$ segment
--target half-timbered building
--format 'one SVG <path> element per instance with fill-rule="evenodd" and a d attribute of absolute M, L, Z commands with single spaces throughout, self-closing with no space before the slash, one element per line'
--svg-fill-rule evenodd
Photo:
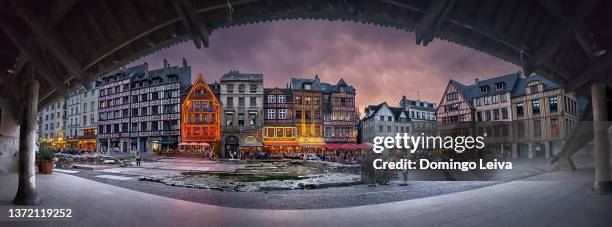
<path fill-rule="evenodd" d="M 119 152 L 126 153 L 130 151 L 130 131 L 129 127 L 130 119 L 130 88 L 131 78 L 137 76 L 146 76 L 148 67 L 147 63 L 140 65 L 125 69 L 119 69 L 111 72 L 104 76 L 100 77 L 101 83 L 99 87 L 98 98 L 98 135 L 97 137 L 98 151 L 103 152 Z"/>
<path fill-rule="evenodd" d="M 131 88 L 131 112 L 130 125 L 131 150 L 141 152 L 159 152 L 166 149 L 174 149 L 178 146 L 180 134 L 180 121 L 181 91 L 184 87 L 188 87 L 191 81 L 191 69 L 183 58 L 183 66 L 171 66 L 165 59 L 163 68 L 152 70 L 145 75 L 141 75 L 132 77 Z"/>
<path fill-rule="evenodd" d="M 293 97 L 291 89 L 269 88 L 264 89 L 264 120 L 263 137 L 262 141 L 267 150 L 272 152 L 279 151 L 292 151 L 296 150 L 297 142 L 296 128 L 293 119 Z"/>
<path fill-rule="evenodd" d="M 560 152 L 562 145 L 571 134 L 578 120 L 578 116 L 580 111 L 578 100 L 573 93 L 566 93 L 563 87 L 538 75 L 533 75 L 528 77 L 524 77 L 519 80 L 513 92 L 511 101 L 513 117 L 513 132 L 512 157 L 526 158 L 543 157 L 548 158 Z"/>
<path fill-rule="evenodd" d="M 303 151 L 314 151 L 322 149 L 325 143 L 323 135 L 322 118 L 321 114 L 322 110 L 321 96 L 321 83 L 318 75 L 313 79 L 291 78 L 291 85 L 293 94 L 294 116 L 294 122 L 296 127 L 298 139 L 298 143 Z"/>
<path fill-rule="evenodd" d="M 217 153 L 219 152 L 219 143 L 221 136 L 221 105 L 213 89 L 205 80 L 202 74 L 199 74 L 185 97 L 181 107 L 181 143 L 198 144 L 207 144 L 211 150 Z"/>
<path fill-rule="evenodd" d="M 323 113 L 324 136 L 326 145 L 333 148 L 335 144 L 339 144 L 350 143 L 355 144 L 357 140 L 356 123 L 355 119 L 356 115 L 355 99 L 356 91 L 354 87 L 347 84 L 345 80 L 340 79 L 337 84 L 333 85 L 332 84 L 322 83 Z"/>
<path fill-rule="evenodd" d="M 473 130 L 473 107 L 470 102 L 471 98 L 471 94 L 468 87 L 454 80 L 450 80 L 446 87 L 445 91 L 436 111 L 437 127 L 438 130 L 441 135 L 470 135 Z"/>

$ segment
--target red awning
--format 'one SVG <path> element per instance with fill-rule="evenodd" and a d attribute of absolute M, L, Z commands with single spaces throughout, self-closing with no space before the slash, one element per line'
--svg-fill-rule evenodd
<path fill-rule="evenodd" d="M 298 145 L 297 142 L 293 141 L 280 142 L 278 141 L 269 142 L 263 141 L 263 144 L 266 146 L 281 146 L 279 147 L 286 146 L 296 146 Z"/>
<path fill-rule="evenodd" d="M 363 149 L 367 149 L 368 147 L 367 145 L 363 144 L 353 144 L 348 143 L 344 144 L 327 144 L 324 146 L 328 149 L 339 150 L 352 150 Z"/>

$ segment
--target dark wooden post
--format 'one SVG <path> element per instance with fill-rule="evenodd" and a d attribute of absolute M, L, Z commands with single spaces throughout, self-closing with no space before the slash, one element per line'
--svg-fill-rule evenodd
<path fill-rule="evenodd" d="M 36 128 L 37 126 L 36 117 L 38 109 L 39 82 L 37 80 L 33 80 L 27 85 L 25 97 L 25 106 L 23 114 L 21 115 L 20 126 L 19 149 L 19 181 L 18 190 L 13 202 L 14 204 L 21 205 L 37 205 L 40 203 L 40 199 L 36 190 L 35 177 L 35 158 Z"/>
<path fill-rule="evenodd" d="M 610 154 L 608 136 L 608 126 L 609 128 L 607 104 L 606 91 L 604 86 L 598 83 L 593 83 L 591 86 L 591 92 L 593 107 L 594 149 L 596 169 L 594 187 L 593 185 L 593 190 L 598 193 L 608 193 L 612 192 L 612 185 L 610 175 Z"/>

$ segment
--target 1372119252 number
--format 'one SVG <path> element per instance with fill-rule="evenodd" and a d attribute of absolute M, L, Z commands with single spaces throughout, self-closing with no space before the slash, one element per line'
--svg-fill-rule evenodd
<path fill-rule="evenodd" d="M 46 208 L 35 208 L 37 209 L 29 208 L 16 208 L 14 209 L 8 209 L 9 214 L 9 218 L 72 218 L 72 209 L 68 209 Z"/>

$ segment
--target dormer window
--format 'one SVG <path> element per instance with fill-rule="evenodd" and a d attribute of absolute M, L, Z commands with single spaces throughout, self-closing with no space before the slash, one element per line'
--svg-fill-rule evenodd
<path fill-rule="evenodd" d="M 534 86 L 529 86 L 528 88 L 531 94 L 533 94 L 539 92 L 539 90 L 537 85 L 532 85 Z"/>
<path fill-rule="evenodd" d="M 345 92 L 345 87 L 344 86 L 340 86 L 339 89 L 340 92 Z"/>
<path fill-rule="evenodd" d="M 499 82 L 501 83 L 496 83 L 496 90 L 499 91 L 504 90 L 505 88 L 505 83 L 503 82 Z"/>
<path fill-rule="evenodd" d="M 311 90 L 311 84 L 305 84 L 303 85 L 304 89 L 305 90 Z"/>
<path fill-rule="evenodd" d="M 275 95 L 268 95 L 267 98 L 268 103 L 274 103 L 276 102 Z"/>
<path fill-rule="evenodd" d="M 489 87 L 487 86 L 481 86 L 480 89 L 481 93 L 487 93 L 489 89 Z"/>

